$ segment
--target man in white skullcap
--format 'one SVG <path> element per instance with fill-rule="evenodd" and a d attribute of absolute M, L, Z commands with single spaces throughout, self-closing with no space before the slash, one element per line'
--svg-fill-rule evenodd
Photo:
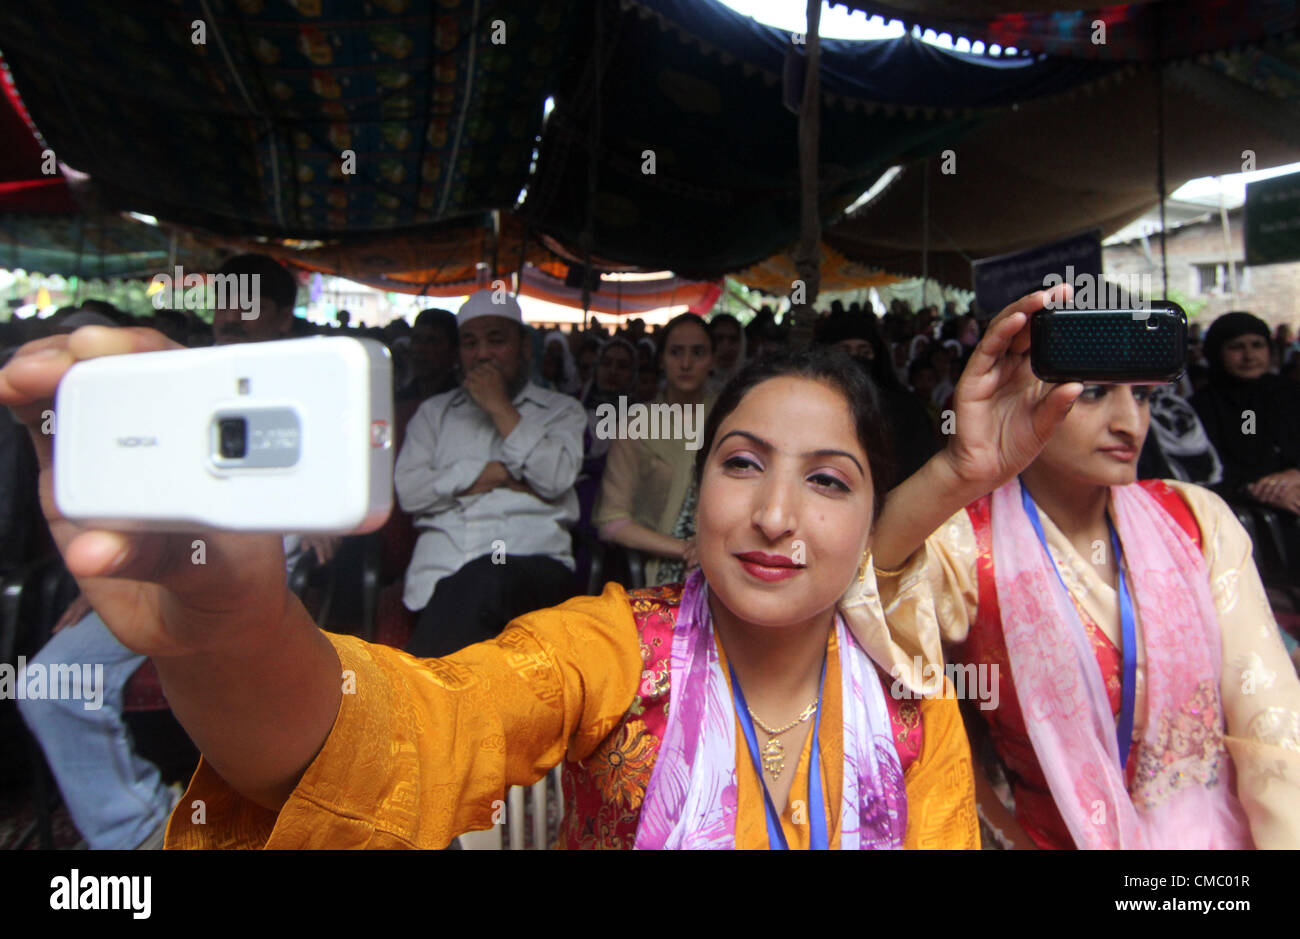
<path fill-rule="evenodd" d="M 503 290 L 481 290 L 468 298 L 457 315 L 462 382 L 458 388 L 426 399 L 410 420 L 395 471 L 395 487 L 401 508 L 414 516 L 419 536 L 405 579 L 404 604 L 421 615 L 406 651 L 421 657 L 443 656 L 498 634 L 515 615 L 563 602 L 575 593 L 570 531 L 579 514 L 573 485 L 582 461 L 586 414 L 577 399 L 539 387 L 528 379 L 532 348 L 518 302 Z"/>

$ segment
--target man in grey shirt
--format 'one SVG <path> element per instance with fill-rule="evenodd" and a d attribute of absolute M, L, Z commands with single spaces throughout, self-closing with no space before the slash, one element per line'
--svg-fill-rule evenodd
<path fill-rule="evenodd" d="M 569 530 L 579 515 L 573 485 L 581 465 L 586 414 L 577 399 L 539 387 L 528 380 L 532 348 L 518 303 L 504 289 L 479 291 L 467 299 L 457 315 L 462 384 L 457 388 L 426 400 L 410 420 L 395 471 L 395 488 L 401 508 L 414 516 L 419 536 L 405 579 L 404 604 L 421 615 L 406 651 L 421 657 L 445 656 L 473 643 L 496 636 L 515 615 L 561 603 L 575 593 Z"/>

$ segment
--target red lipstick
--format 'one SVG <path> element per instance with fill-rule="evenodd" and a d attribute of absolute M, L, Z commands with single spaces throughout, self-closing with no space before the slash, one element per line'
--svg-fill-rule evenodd
<path fill-rule="evenodd" d="M 766 582 L 777 582 L 791 578 L 804 569 L 805 565 L 796 564 L 792 559 L 781 555 L 773 555 L 762 552 L 749 552 L 735 555 L 747 573 Z"/>

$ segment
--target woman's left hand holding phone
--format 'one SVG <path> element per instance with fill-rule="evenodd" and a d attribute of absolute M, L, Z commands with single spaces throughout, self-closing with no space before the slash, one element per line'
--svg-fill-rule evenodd
<path fill-rule="evenodd" d="M 1066 284 L 1032 293 L 1009 305 L 994 318 L 973 353 L 953 393 L 953 433 L 944 449 L 889 494 L 871 546 L 876 567 L 886 570 L 901 567 L 933 531 L 955 512 L 1014 477 L 1033 461 L 1069 411 L 1084 387 L 1079 383 L 1047 384 L 1037 378 L 1030 367 L 1030 314 L 1042 308 L 1063 306 L 1072 296 L 1072 286 Z"/>

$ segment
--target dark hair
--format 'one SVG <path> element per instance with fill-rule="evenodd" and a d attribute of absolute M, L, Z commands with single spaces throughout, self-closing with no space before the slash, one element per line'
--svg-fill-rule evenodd
<path fill-rule="evenodd" d="M 601 344 L 596 344 L 597 358 L 597 364 L 603 359 L 606 352 L 615 347 L 622 348 L 630 355 L 634 368 L 639 368 L 639 357 L 634 344 L 625 338 L 619 337 L 614 337 Z"/>
<path fill-rule="evenodd" d="M 874 347 L 878 338 L 877 324 L 874 317 L 841 309 L 837 312 L 833 312 L 820 322 L 816 331 L 818 342 L 827 345 L 834 345 L 845 340 L 858 339 L 870 342 Z"/>
<path fill-rule="evenodd" d="M 742 334 L 743 330 L 738 320 L 732 314 L 726 313 L 719 313 L 713 315 L 706 325 L 706 329 L 712 337 L 718 327 L 724 325 L 728 324 L 735 329 L 738 335 Z"/>
<path fill-rule="evenodd" d="M 281 316 L 292 317 L 298 289 L 294 276 L 276 260 L 266 255 L 249 253 L 234 256 L 223 262 L 217 273 L 221 275 L 254 275 L 259 277 L 259 292 L 275 303 Z"/>
<path fill-rule="evenodd" d="M 819 381 L 842 393 L 850 408 L 859 443 L 867 455 L 873 490 L 873 523 L 879 517 L 887 493 L 893 484 L 892 473 L 893 449 L 891 435 L 872 383 L 854 361 L 842 349 L 814 347 L 808 350 L 792 353 L 784 350 L 744 366 L 722 389 L 706 421 L 701 448 L 696 456 L 695 480 L 698 487 L 720 425 L 755 387 L 768 380 L 780 377 L 792 377 Z"/>
<path fill-rule="evenodd" d="M 447 310 L 438 308 L 430 308 L 421 311 L 417 316 L 414 323 L 414 327 L 425 325 L 441 331 L 452 348 L 458 348 L 458 325 L 455 314 Z"/>
<path fill-rule="evenodd" d="M 655 360 L 656 368 L 660 368 L 662 364 L 662 359 L 667 347 L 672 331 L 681 326 L 688 324 L 695 324 L 705 331 L 709 338 L 711 350 L 715 347 L 716 343 L 713 333 L 709 331 L 708 325 L 703 318 L 696 314 L 687 312 L 678 315 L 669 320 L 663 327 L 658 337 Z"/>
<path fill-rule="evenodd" d="M 890 350 L 882 339 L 874 314 L 850 309 L 837 314 L 833 313 L 822 323 L 816 342 L 829 348 L 847 339 L 863 339 L 871 344 L 873 352 L 869 373 L 878 388 L 901 393 L 906 391 L 895 373 L 890 355 Z"/>
<path fill-rule="evenodd" d="M 923 371 L 929 370 L 938 374 L 938 370 L 931 358 L 928 356 L 919 357 L 911 362 L 908 367 L 908 378 L 909 382 L 914 383 L 917 376 Z"/>
<path fill-rule="evenodd" d="M 81 302 L 80 310 L 99 314 L 107 317 L 120 325 L 129 325 L 134 318 L 118 308 L 110 302 L 97 299 L 88 299 Z"/>
<path fill-rule="evenodd" d="M 183 311 L 164 307 L 155 311 L 153 315 L 156 321 L 166 322 L 169 326 L 181 329 L 188 329 L 193 319 Z"/>

